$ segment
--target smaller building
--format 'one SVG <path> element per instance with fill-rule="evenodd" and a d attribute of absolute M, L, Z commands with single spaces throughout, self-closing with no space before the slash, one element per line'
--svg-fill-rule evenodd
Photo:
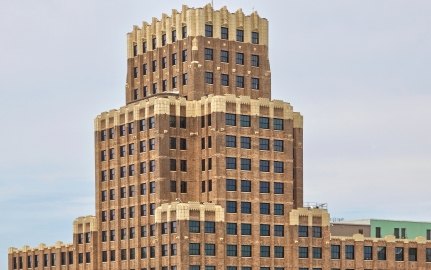
<path fill-rule="evenodd" d="M 331 234 L 334 236 L 351 236 L 354 234 L 363 234 L 365 237 L 380 238 L 391 235 L 398 239 L 414 239 L 417 237 L 423 237 L 427 240 L 431 240 L 431 222 L 407 221 L 376 219 L 361 219 L 363 220 L 341 221 L 331 223 Z"/>

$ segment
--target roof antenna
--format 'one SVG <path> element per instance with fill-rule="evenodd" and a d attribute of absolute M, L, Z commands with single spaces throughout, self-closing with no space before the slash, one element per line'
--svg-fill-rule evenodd
<path fill-rule="evenodd" d="M 212 0 L 211 3 L 212 8 L 214 8 L 214 1 Z"/>

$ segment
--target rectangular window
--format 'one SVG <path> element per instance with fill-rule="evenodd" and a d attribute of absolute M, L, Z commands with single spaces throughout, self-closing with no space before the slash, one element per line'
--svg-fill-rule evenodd
<path fill-rule="evenodd" d="M 236 169 L 236 158 L 230 157 L 226 157 L 226 169 Z"/>
<path fill-rule="evenodd" d="M 187 182 L 183 181 L 181 181 L 180 184 L 180 192 L 183 193 L 187 193 Z"/>
<path fill-rule="evenodd" d="M 373 247 L 371 246 L 364 246 L 364 253 L 363 251 L 364 256 L 364 260 L 373 260 Z"/>
<path fill-rule="evenodd" d="M 182 62 L 186 62 L 187 60 L 187 50 L 182 50 Z"/>
<path fill-rule="evenodd" d="M 331 259 L 340 259 L 340 245 L 331 245 Z"/>
<path fill-rule="evenodd" d="M 165 32 L 163 35 L 162 33 L 162 46 L 165 46 L 167 41 Z"/>
<path fill-rule="evenodd" d="M 157 92 L 157 83 L 153 83 L 152 86 L 152 94 L 156 94 Z"/>
<path fill-rule="evenodd" d="M 204 225 L 205 229 L 205 231 L 203 232 L 208 233 L 215 233 L 215 222 L 211 221 L 205 221 Z"/>
<path fill-rule="evenodd" d="M 268 224 L 260 224 L 260 236 L 270 236 L 270 225 Z"/>
<path fill-rule="evenodd" d="M 155 167 L 156 165 L 155 160 L 150 160 L 149 163 L 149 170 L 150 172 L 154 172 L 155 171 Z"/>
<path fill-rule="evenodd" d="M 298 227 L 298 236 L 301 237 L 308 237 L 308 226 L 300 225 Z"/>
<path fill-rule="evenodd" d="M 244 88 L 244 76 L 236 76 L 236 87 L 243 88 Z"/>
<path fill-rule="evenodd" d="M 133 69 L 133 78 L 137 78 L 138 76 L 138 69 L 139 68 L 135 67 Z"/>
<path fill-rule="evenodd" d="M 237 235 L 237 224 L 235 223 L 227 223 L 226 226 L 226 234 L 231 235 Z"/>
<path fill-rule="evenodd" d="M 251 78 L 251 88 L 255 90 L 259 90 L 260 89 L 259 78 Z"/>
<path fill-rule="evenodd" d="M 177 38 L 176 30 L 172 30 L 171 34 L 171 38 L 172 42 L 176 42 Z"/>
<path fill-rule="evenodd" d="M 402 247 L 395 247 L 395 261 L 404 261 L 404 248 Z"/>
<path fill-rule="evenodd" d="M 235 201 L 226 201 L 226 212 L 229 213 L 237 213 L 237 202 Z"/>
<path fill-rule="evenodd" d="M 284 225 L 274 225 L 274 236 L 281 237 L 285 236 L 284 235 Z"/>
<path fill-rule="evenodd" d="M 185 138 L 180 138 L 180 150 L 186 150 L 187 148 L 187 142 Z"/>
<path fill-rule="evenodd" d="M 213 26 L 208 24 L 205 24 L 205 37 L 213 37 Z"/>
<path fill-rule="evenodd" d="M 158 61 L 154 60 L 152 62 L 152 72 L 155 72 L 157 69 L 157 62 Z"/>
<path fill-rule="evenodd" d="M 431 229 L 427 229 L 426 232 L 426 240 L 431 240 Z"/>
<path fill-rule="evenodd" d="M 229 61 L 229 52 L 224 50 L 222 50 L 220 54 L 220 61 L 226 63 L 230 62 Z"/>
<path fill-rule="evenodd" d="M 241 180 L 241 192 L 251 192 L 251 181 L 249 180 Z"/>
<path fill-rule="evenodd" d="M 354 260 L 355 256 L 355 254 L 354 245 L 345 245 L 345 259 L 350 260 Z"/>
<path fill-rule="evenodd" d="M 267 117 L 260 117 L 259 120 L 259 128 L 265 129 L 269 129 L 269 118 Z"/>
<path fill-rule="evenodd" d="M 244 31 L 241 29 L 237 29 L 236 32 L 236 41 L 240 42 L 244 42 Z"/>
<path fill-rule="evenodd" d="M 260 257 L 270 257 L 270 246 L 260 246 Z"/>
<path fill-rule="evenodd" d="M 257 32 L 252 32 L 252 40 L 251 40 L 253 44 L 259 44 L 259 33 Z"/>
<path fill-rule="evenodd" d="M 205 60 L 213 60 L 213 49 L 209 48 L 205 48 L 204 52 L 205 54 Z"/>
<path fill-rule="evenodd" d="M 152 40 L 152 49 L 155 50 L 157 46 L 157 42 L 156 37 L 153 37 Z"/>
<path fill-rule="evenodd" d="M 242 53 L 237 52 L 236 55 L 236 64 L 240 65 L 244 65 L 244 54 Z"/>
<path fill-rule="evenodd" d="M 426 259 L 426 262 L 431 262 L 431 248 L 426 248 L 425 252 L 426 251 L 425 255 Z"/>
<path fill-rule="evenodd" d="M 242 200 L 241 205 L 241 213 L 244 214 L 251 214 L 251 202 L 243 202 Z"/>
<path fill-rule="evenodd" d="M 236 179 L 226 179 L 226 191 L 235 191 L 237 190 L 236 183 Z"/>
<path fill-rule="evenodd" d="M 177 139 L 174 137 L 170 137 L 169 142 L 169 149 L 176 149 L 176 145 Z"/>
<path fill-rule="evenodd" d="M 274 140 L 274 151 L 281 152 L 285 151 L 284 150 L 284 141 L 282 140 Z"/>
<path fill-rule="evenodd" d="M 270 213 L 270 203 L 260 203 L 260 214 L 265 214 L 269 215 Z"/>
<path fill-rule="evenodd" d="M 147 75 L 148 69 L 148 67 L 146 63 L 142 65 L 142 69 L 143 75 Z"/>
<path fill-rule="evenodd" d="M 270 161 L 268 160 L 260 160 L 259 163 L 259 171 L 264 172 L 269 172 L 270 170 Z"/>
<path fill-rule="evenodd" d="M 200 231 L 200 221 L 190 220 L 189 223 L 189 232 L 192 233 L 199 233 Z"/>
<path fill-rule="evenodd" d="M 229 29 L 226 27 L 221 27 L 221 39 L 225 39 L 225 40 L 229 39 Z"/>
<path fill-rule="evenodd" d="M 260 138 L 259 141 L 259 150 L 270 150 L 269 143 L 269 139 Z"/>
<path fill-rule="evenodd" d="M 215 256 L 216 251 L 215 244 L 207 244 L 206 242 L 205 247 L 205 255 L 208 256 Z"/>
<path fill-rule="evenodd" d="M 221 74 L 221 85 L 224 86 L 229 86 L 229 75 L 227 74 Z"/>
<path fill-rule="evenodd" d="M 179 127 L 185 129 L 187 125 L 187 121 L 186 117 L 182 116 L 180 116 L 179 123 Z"/>
<path fill-rule="evenodd" d="M 266 181 L 260 181 L 260 193 L 270 193 L 270 182 Z"/>
<path fill-rule="evenodd" d="M 148 50 L 147 42 L 144 41 L 143 44 L 143 51 L 145 54 Z"/>
<path fill-rule="evenodd" d="M 249 137 L 243 137 L 241 136 L 240 138 L 241 148 L 246 149 L 251 149 L 251 138 Z"/>
<path fill-rule="evenodd" d="M 399 239 L 400 237 L 400 229 L 398 228 L 394 228 L 394 235 L 396 239 Z"/>
<path fill-rule="evenodd" d="M 237 246 L 235 245 L 228 245 L 230 244 L 226 245 L 226 255 L 229 256 L 237 256 Z"/>
<path fill-rule="evenodd" d="M 240 126 L 243 127 L 250 127 L 251 125 L 251 117 L 248 115 L 240 115 Z"/>
<path fill-rule="evenodd" d="M 241 170 L 244 170 L 251 171 L 251 159 L 243 158 L 240 159 Z"/>
<path fill-rule="evenodd" d="M 177 192 L 177 184 L 175 180 L 170 180 L 170 192 Z"/>
<path fill-rule="evenodd" d="M 274 173 L 284 173 L 284 162 L 280 161 L 274 161 Z"/>
<path fill-rule="evenodd" d="M 173 53 L 171 57 L 171 61 L 173 66 L 177 64 L 177 54 L 175 53 Z"/>
<path fill-rule="evenodd" d="M 252 233 L 252 227 L 250 223 L 241 223 L 241 235 L 251 235 Z M 251 206 L 250 204 L 250 208 L 251 210 Z"/>
<path fill-rule="evenodd" d="M 167 91 L 167 80 L 162 80 L 162 91 L 165 92 Z"/>
<path fill-rule="evenodd" d="M 312 255 L 313 259 L 321 259 L 322 257 L 322 248 L 320 247 L 313 247 L 312 250 Z"/>
<path fill-rule="evenodd" d="M 299 247 L 298 250 L 298 257 L 301 258 L 308 258 L 308 247 Z"/>
<path fill-rule="evenodd" d="M 213 72 L 205 72 L 205 83 L 209 84 L 213 84 Z"/>
<path fill-rule="evenodd" d="M 187 85 L 188 83 L 188 74 L 187 73 L 183 73 L 182 76 L 182 85 Z"/>
<path fill-rule="evenodd" d="M 251 66 L 255 67 L 259 67 L 259 55 L 251 55 Z"/>
<path fill-rule="evenodd" d="M 252 246 L 250 245 L 241 245 L 241 257 L 252 257 Z"/>
<path fill-rule="evenodd" d="M 226 113 L 225 118 L 226 116 L 226 126 L 236 126 L 236 115 L 231 113 Z"/>
<path fill-rule="evenodd" d="M 322 238 L 322 227 L 320 226 L 312 226 L 312 237 L 315 238 Z"/>

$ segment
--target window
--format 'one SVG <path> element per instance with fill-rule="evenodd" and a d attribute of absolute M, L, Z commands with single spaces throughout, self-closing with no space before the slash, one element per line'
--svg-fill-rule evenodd
<path fill-rule="evenodd" d="M 241 245 L 241 257 L 252 257 L 252 246 L 250 245 Z"/>
<path fill-rule="evenodd" d="M 177 184 L 175 180 L 171 180 L 170 183 L 170 192 L 177 192 Z"/>
<path fill-rule="evenodd" d="M 223 62 L 228 63 L 229 61 L 229 52 L 227 51 L 222 50 L 220 56 L 220 61 Z"/>
<path fill-rule="evenodd" d="M 259 44 L 259 33 L 257 32 L 252 32 L 252 40 L 251 40 L 253 44 Z"/>
<path fill-rule="evenodd" d="M 162 244 L 161 247 L 161 256 L 167 256 L 168 254 L 168 248 L 167 244 Z"/>
<path fill-rule="evenodd" d="M 312 226 L 312 237 L 315 238 L 322 238 L 322 227 L 320 226 Z"/>
<path fill-rule="evenodd" d="M 150 129 L 155 128 L 155 118 L 153 117 L 149 117 L 148 122 L 149 120 L 149 126 L 148 124 L 149 128 Z"/>
<path fill-rule="evenodd" d="M 237 213 L 237 202 L 235 201 L 227 201 L 226 204 L 226 212 L 229 213 Z"/>
<path fill-rule="evenodd" d="M 236 169 L 236 158 L 230 157 L 226 157 L 226 169 Z"/>
<path fill-rule="evenodd" d="M 172 65 L 176 65 L 177 63 L 177 54 L 175 53 L 173 53 L 171 57 L 171 59 Z"/>
<path fill-rule="evenodd" d="M 177 223 L 176 221 L 172 221 L 170 224 L 170 232 L 172 233 L 176 233 L 177 231 Z"/>
<path fill-rule="evenodd" d="M 205 60 L 213 60 L 213 49 L 209 48 L 205 48 Z"/>
<path fill-rule="evenodd" d="M 120 157 L 125 157 L 126 151 L 125 145 L 121 145 L 123 146 L 120 146 Z"/>
<path fill-rule="evenodd" d="M 260 181 L 260 193 L 270 193 L 270 182 L 264 181 Z"/>
<path fill-rule="evenodd" d="M 259 150 L 270 150 L 269 145 L 269 139 L 265 139 L 261 138 L 259 140 Z"/>
<path fill-rule="evenodd" d="M 157 69 L 157 62 L 158 61 L 154 60 L 152 62 L 152 72 L 155 72 Z"/>
<path fill-rule="evenodd" d="M 147 214 L 147 208 L 146 204 L 142 204 L 140 207 L 140 215 L 142 216 L 146 216 Z"/>
<path fill-rule="evenodd" d="M 274 225 L 274 236 L 281 237 L 285 236 L 284 235 L 284 225 Z"/>
<path fill-rule="evenodd" d="M 386 260 L 386 247 L 382 246 L 378 246 L 380 247 L 377 247 L 377 259 L 380 260 Z"/>
<path fill-rule="evenodd" d="M 255 67 L 259 67 L 259 55 L 251 55 L 251 66 Z"/>
<path fill-rule="evenodd" d="M 185 24 L 181 29 L 181 33 L 183 38 L 186 38 L 187 36 L 187 27 Z"/>
<path fill-rule="evenodd" d="M 315 259 L 321 259 L 322 257 L 322 248 L 320 247 L 313 247 L 312 250 L 312 257 Z"/>
<path fill-rule="evenodd" d="M 236 115 L 234 114 L 226 113 L 225 116 L 226 125 L 232 126 L 236 126 Z"/>
<path fill-rule="evenodd" d="M 176 30 L 172 30 L 171 35 L 172 42 L 176 42 L 177 38 L 177 35 Z"/>
<path fill-rule="evenodd" d="M 136 78 L 138 77 L 138 69 L 139 68 L 135 67 L 133 69 L 133 77 Z"/>
<path fill-rule="evenodd" d="M 251 202 L 241 202 L 241 213 L 244 214 L 251 214 Z"/>
<path fill-rule="evenodd" d="M 284 183 L 280 182 L 274 182 L 274 194 L 284 194 Z"/>
<path fill-rule="evenodd" d="M 211 221 L 205 221 L 204 224 L 204 232 L 207 233 L 215 233 L 215 222 Z"/>
<path fill-rule="evenodd" d="M 229 84 L 229 75 L 227 74 L 221 74 L 221 85 L 224 86 L 228 86 Z"/>
<path fill-rule="evenodd" d="M 260 224 L 260 236 L 270 236 L 270 225 L 268 224 Z"/>
<path fill-rule="evenodd" d="M 298 236 L 301 237 L 308 237 L 308 226 L 300 225 L 298 227 Z"/>
<path fill-rule="evenodd" d="M 145 131 L 146 127 L 146 121 L 145 119 L 141 119 L 140 121 L 139 119 L 139 131 Z"/>
<path fill-rule="evenodd" d="M 143 44 L 143 52 L 146 53 L 148 48 L 147 47 L 147 42 L 144 41 Z"/>
<path fill-rule="evenodd" d="M 241 166 L 241 170 L 245 170 L 250 171 L 251 169 L 251 159 L 243 158 L 240 159 L 241 164 L 240 164 Z"/>
<path fill-rule="evenodd" d="M 146 173 L 146 162 L 141 162 L 140 165 L 140 174 Z"/>
<path fill-rule="evenodd" d="M 260 249 L 260 257 L 270 257 L 270 246 L 261 246 Z"/>
<path fill-rule="evenodd" d="M 284 205 L 282 204 L 274 204 L 274 215 L 284 215 Z"/>
<path fill-rule="evenodd" d="M 106 130 L 102 130 L 100 134 L 100 139 L 101 141 L 105 141 L 107 136 L 107 134 Z"/>
<path fill-rule="evenodd" d="M 301 258 L 308 258 L 308 247 L 299 247 L 298 250 L 298 257 Z"/>
<path fill-rule="evenodd" d="M 431 262 L 431 248 L 426 248 L 426 252 L 425 256 L 426 258 L 426 262 Z"/>
<path fill-rule="evenodd" d="M 259 120 L 259 128 L 265 129 L 269 129 L 269 118 L 267 117 L 260 117 Z"/>
<path fill-rule="evenodd" d="M 155 181 L 151 181 L 149 184 L 149 190 L 150 194 L 155 193 L 156 187 L 156 183 Z"/>
<path fill-rule="evenodd" d="M 152 40 L 152 49 L 154 50 L 155 49 L 157 45 L 157 41 L 155 37 L 153 37 Z"/>
<path fill-rule="evenodd" d="M 402 247 L 395 247 L 395 261 L 404 261 L 404 248 Z"/>
<path fill-rule="evenodd" d="M 208 256 L 215 256 L 216 250 L 215 244 L 205 244 L 205 255 Z"/>
<path fill-rule="evenodd" d="M 147 86 L 144 86 L 143 89 L 143 97 L 146 97 L 148 93 L 148 89 Z"/>
<path fill-rule="evenodd" d="M 398 228 L 394 228 L 394 234 L 395 238 L 399 239 L 400 237 L 400 229 Z"/>
<path fill-rule="evenodd" d="M 268 203 L 260 203 L 260 214 L 265 215 L 269 215 L 270 213 L 269 206 L 271 205 Z"/>
<path fill-rule="evenodd" d="M 190 220 L 189 223 L 189 232 L 194 233 L 199 233 L 200 231 L 200 221 L 198 221 Z"/>
<path fill-rule="evenodd" d="M 243 88 L 244 88 L 244 76 L 236 76 L 236 87 Z"/>
<path fill-rule="evenodd" d="M 252 228 L 251 224 L 247 223 L 242 223 L 241 226 L 241 235 L 251 235 L 252 233 Z M 250 206 L 251 208 L 251 205 Z"/>
<path fill-rule="evenodd" d="M 146 247 L 141 247 L 141 259 L 143 259 L 147 258 L 147 251 Z"/>
<path fill-rule="evenodd" d="M 125 166 L 121 166 L 120 169 L 120 178 L 124 178 L 126 175 L 126 167 Z"/>
<path fill-rule="evenodd" d="M 162 46 L 165 46 L 167 41 L 165 32 L 163 35 L 162 33 Z"/>
<path fill-rule="evenodd" d="M 260 160 L 259 163 L 259 170 L 262 172 L 269 172 L 270 170 L 270 161 L 268 160 Z"/>
<path fill-rule="evenodd" d="M 241 192 L 251 192 L 251 181 L 249 180 L 241 180 Z"/>
<path fill-rule="evenodd" d="M 274 118 L 273 121 L 273 126 L 274 130 L 283 130 L 284 128 L 284 123 L 283 119 Z"/>
<path fill-rule="evenodd" d="M 185 129 L 187 125 L 186 117 L 182 116 L 180 116 L 179 123 L 180 128 L 181 128 Z"/>
<path fill-rule="evenodd" d="M 226 27 L 221 27 L 221 39 L 223 39 L 227 40 L 229 37 L 229 29 Z"/>
<path fill-rule="evenodd" d="M 259 78 L 251 78 L 251 88 L 255 90 L 259 90 L 260 89 L 259 85 L 260 87 L 259 82 Z"/>
<path fill-rule="evenodd" d="M 155 138 L 151 138 L 150 140 L 149 138 L 149 149 L 150 151 L 155 150 Z"/>
<path fill-rule="evenodd" d="M 236 32 L 236 41 L 243 42 L 244 42 L 244 31 L 240 29 L 237 29 Z"/>
<path fill-rule="evenodd" d="M 209 84 L 213 84 L 213 72 L 205 72 L 205 83 Z"/>
<path fill-rule="evenodd" d="M 200 270 L 200 266 L 198 265 L 190 265 L 189 268 L 189 270 Z"/>
<path fill-rule="evenodd" d="M 226 179 L 226 191 L 235 191 L 237 190 L 236 183 L 236 179 Z"/>
<path fill-rule="evenodd" d="M 242 53 L 237 52 L 236 55 L 236 64 L 240 65 L 244 65 L 244 54 Z"/>
<path fill-rule="evenodd" d="M 107 180 L 107 174 L 106 170 L 102 170 L 104 171 L 101 171 L 101 180 L 102 182 Z M 110 180 L 112 180 L 111 178 Z"/>
<path fill-rule="evenodd" d="M 186 62 L 187 60 L 187 50 L 182 50 L 182 62 Z"/>
<path fill-rule="evenodd" d="M 106 150 L 102 150 L 101 153 L 101 161 L 106 161 Z"/>
<path fill-rule="evenodd" d="M 205 37 L 213 37 L 213 26 L 208 24 L 205 24 Z"/>
<path fill-rule="evenodd" d="M 246 149 L 251 149 L 251 138 L 249 137 L 240 137 L 241 148 Z"/>
<path fill-rule="evenodd" d="M 280 161 L 274 161 L 274 173 L 284 173 L 284 162 Z"/>
<path fill-rule="evenodd" d="M 187 172 L 187 160 L 180 160 L 180 170 L 183 172 Z"/>
<path fill-rule="evenodd" d="M 173 256 L 177 255 L 177 244 L 171 244 L 170 247 L 171 256 Z"/>
<path fill-rule="evenodd" d="M 198 243 L 189 243 L 189 255 L 200 255 L 200 244 Z"/>
<path fill-rule="evenodd" d="M 176 143 L 177 139 L 174 137 L 170 137 L 169 142 L 169 148 L 172 149 L 176 149 Z"/>
<path fill-rule="evenodd" d="M 345 245 L 345 259 L 352 260 L 355 258 L 354 245 Z"/>
<path fill-rule="evenodd" d="M 140 186 L 140 195 L 146 195 L 146 183 L 141 183 Z"/>
<path fill-rule="evenodd" d="M 282 140 L 274 140 L 274 151 L 281 152 L 285 151 L 284 150 L 284 141 Z"/>
<path fill-rule="evenodd" d="M 110 148 L 109 151 L 109 159 L 111 160 L 115 158 L 115 149 L 114 148 Z"/>
<path fill-rule="evenodd" d="M 373 258 L 373 247 L 371 246 L 364 246 L 364 253 L 363 251 L 364 256 L 364 260 L 372 260 Z"/>
<path fill-rule="evenodd" d="M 277 258 L 284 258 L 284 247 L 282 246 L 275 246 L 274 249 L 274 257 Z"/>
<path fill-rule="evenodd" d="M 231 235 L 237 235 L 237 224 L 235 223 L 227 223 L 226 226 L 226 234 Z"/>
<path fill-rule="evenodd" d="M 229 256 L 237 256 L 237 246 L 235 245 L 228 245 L 230 244 L 226 245 L 226 255 Z"/>
<path fill-rule="evenodd" d="M 431 229 L 427 229 L 426 232 L 426 240 L 431 240 Z"/>
<path fill-rule="evenodd" d="M 146 150 L 146 141 L 140 141 L 139 149 L 140 153 L 145 152 Z"/>
<path fill-rule="evenodd" d="M 101 191 L 101 200 L 102 202 L 106 201 L 107 197 L 107 192 L 108 191 L 105 190 Z"/>
<path fill-rule="evenodd" d="M 162 91 L 165 92 L 167 91 L 167 80 L 162 80 Z"/>
<path fill-rule="evenodd" d="M 251 126 L 251 122 L 250 117 L 249 115 L 240 115 L 240 126 L 243 127 L 249 127 Z"/>
<path fill-rule="evenodd" d="M 340 245 L 331 245 L 331 259 L 340 259 Z"/>
<path fill-rule="evenodd" d="M 180 192 L 183 193 L 187 193 L 187 182 L 183 181 L 181 181 L 180 184 Z"/>
<path fill-rule="evenodd" d="M 152 94 L 156 94 L 157 92 L 157 83 L 153 83 L 152 86 Z"/>
<path fill-rule="evenodd" d="M 109 128 L 109 139 L 113 139 L 114 137 L 115 131 L 114 133 L 114 128 Z"/>
<path fill-rule="evenodd" d="M 155 214 L 155 210 L 156 206 L 155 203 L 151 203 L 150 206 L 150 215 L 154 215 Z"/>
<path fill-rule="evenodd" d="M 185 138 L 180 138 L 180 150 L 186 150 L 187 148 L 187 142 Z"/>
<path fill-rule="evenodd" d="M 143 72 L 143 75 L 147 75 L 148 68 L 147 64 L 143 64 L 142 68 Z"/>

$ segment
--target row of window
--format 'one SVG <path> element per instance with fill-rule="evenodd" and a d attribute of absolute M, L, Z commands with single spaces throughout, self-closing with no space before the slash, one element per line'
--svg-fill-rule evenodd
<path fill-rule="evenodd" d="M 246 60 L 244 53 L 236 52 L 235 55 L 235 64 L 239 65 L 243 65 L 245 64 Z M 230 59 L 230 55 L 229 51 L 224 50 L 220 50 L 220 62 L 225 63 L 229 63 Z M 250 65 L 253 67 L 259 67 L 260 63 L 260 59 L 259 55 L 255 55 L 253 53 L 250 57 Z M 214 49 L 210 48 L 205 48 L 204 52 L 205 56 L 205 60 L 209 60 L 210 61 L 214 60 Z"/>
<path fill-rule="evenodd" d="M 245 88 L 245 77 L 242 75 L 236 75 L 235 78 L 235 86 L 239 88 Z M 260 88 L 260 82 L 259 78 L 253 77 L 251 77 L 250 81 L 250 85 L 251 89 L 255 90 L 259 90 Z M 205 72 L 205 83 L 208 84 L 214 84 L 214 73 L 212 72 Z M 221 74 L 220 77 L 220 84 L 223 86 L 229 86 L 229 75 L 227 74 Z"/>
<path fill-rule="evenodd" d="M 249 115 L 238 115 L 229 113 L 225 113 L 225 120 L 226 126 L 237 126 L 237 119 L 238 117 L 240 127 L 251 127 L 251 116 Z M 279 118 L 273 118 L 272 121 L 272 128 L 275 130 L 284 130 L 284 120 Z M 270 118 L 268 117 L 259 117 L 259 128 L 264 129 L 270 129 Z"/>
<path fill-rule="evenodd" d="M 247 158 L 239 158 L 240 163 L 239 166 L 240 170 L 252 171 L 251 170 L 252 164 L 252 160 Z M 233 169 L 233 170 L 238 168 L 237 166 L 238 162 L 236 157 L 226 157 L 226 169 Z M 269 160 L 259 160 L 259 171 L 264 172 L 270 172 L 270 171 L 271 165 L 270 167 L 271 161 Z M 284 173 L 284 162 L 282 161 L 272 161 L 273 165 L 273 172 L 276 173 Z"/>
<path fill-rule="evenodd" d="M 394 253 L 394 257 L 395 261 L 403 261 L 407 259 L 410 261 L 417 261 L 418 253 L 417 248 L 412 247 L 408 248 L 406 253 L 404 247 L 395 247 Z M 387 260 L 387 247 L 383 246 L 378 246 L 377 249 L 376 254 L 374 254 L 373 246 L 363 246 L 363 260 L 373 260 L 374 255 L 378 255 L 377 256 L 377 260 Z M 355 245 L 344 245 L 344 258 L 348 260 L 355 260 Z M 341 259 L 341 245 L 331 245 L 331 259 Z M 431 262 L 431 249 L 427 247 L 425 256 L 427 262 Z"/>
<path fill-rule="evenodd" d="M 78 244 L 84 244 L 84 242 L 86 243 L 90 243 L 91 234 L 88 232 L 86 233 L 81 233 L 77 235 L 77 240 Z"/>
<path fill-rule="evenodd" d="M 135 174 L 135 164 L 131 164 L 127 166 L 129 167 L 123 166 L 120 167 L 120 178 L 124 178 L 128 175 L 129 176 L 134 176 Z M 101 180 L 102 182 L 107 180 L 109 175 L 109 180 L 114 180 L 115 178 L 115 170 L 116 169 L 112 168 L 108 170 L 102 170 L 101 173 Z M 139 165 L 139 173 L 142 174 L 147 172 L 147 163 L 145 162 L 140 162 Z M 156 164 L 155 160 L 150 160 L 149 162 L 148 171 L 153 173 L 156 169 Z M 185 172 L 187 167 L 186 162 L 185 160 L 181 162 L 185 164 L 180 168 L 185 168 Z"/>
<path fill-rule="evenodd" d="M 57 266 L 57 253 L 52 253 L 50 254 L 43 254 L 42 259 L 42 267 Z M 74 263 L 74 255 L 72 251 L 67 252 L 60 252 L 60 265 L 70 265 Z M 39 262 L 39 255 L 28 255 L 26 262 L 27 268 L 38 268 L 40 263 Z M 23 269 L 24 264 L 22 255 L 18 257 L 13 257 L 12 264 L 13 269 Z M 81 255 L 78 254 L 78 261 L 82 260 L 83 255 L 84 254 L 80 253 Z M 90 253 L 88 256 L 88 260 L 90 260 Z"/>
<path fill-rule="evenodd" d="M 248 223 L 242 223 L 238 225 L 237 223 L 227 223 L 226 226 L 226 234 L 229 235 L 252 235 L 252 224 Z M 285 234 L 284 225 L 276 224 L 275 225 L 271 225 L 273 226 L 273 233 L 272 235 L 276 237 L 284 237 Z M 259 232 L 260 236 L 271 236 L 271 226 L 270 224 L 260 224 L 259 227 Z M 240 233 L 238 233 L 238 229 L 241 229 Z"/>
<path fill-rule="evenodd" d="M 244 42 L 244 29 L 236 29 L 236 41 L 240 42 Z M 213 37 L 213 25 L 207 24 L 205 26 L 205 37 Z M 259 44 L 259 32 L 253 31 L 251 34 L 251 40 L 252 44 Z M 225 40 L 229 39 L 229 29 L 226 27 L 221 27 L 221 39 L 225 39 Z M 181 31 L 181 36 L 184 40 L 187 36 L 187 26 L 182 26 Z M 176 43 L 177 39 L 177 31 L 172 29 L 171 34 L 171 41 Z M 165 46 L 167 43 L 167 34 L 163 33 L 161 37 L 161 46 Z M 153 36 L 151 40 L 151 47 L 154 51 L 157 46 L 157 39 Z M 145 54 L 148 50 L 148 44 L 146 40 L 142 43 L 143 47 L 143 51 Z M 133 46 L 133 55 L 137 57 L 138 51 L 137 44 L 135 43 Z"/>
<path fill-rule="evenodd" d="M 284 141 L 275 139 L 273 140 L 272 149 L 270 146 L 270 139 L 264 138 L 259 138 L 259 150 L 272 150 L 278 152 L 283 152 L 284 150 Z M 239 144 L 240 148 L 245 149 L 251 149 L 252 145 L 252 138 L 250 137 L 242 136 L 240 137 L 239 138 Z M 225 146 L 228 147 L 236 148 L 237 146 L 238 137 L 233 135 L 226 135 L 225 140 Z"/>
<path fill-rule="evenodd" d="M 135 190 L 135 185 L 131 185 L 127 187 L 120 187 L 120 199 L 127 198 L 127 190 L 128 192 L 128 197 L 133 197 L 137 195 L 136 188 Z M 109 200 L 115 200 L 115 189 L 110 189 L 108 194 L 108 190 L 102 190 L 101 193 L 101 201 L 103 202 L 108 200 L 108 196 L 109 194 Z M 139 195 L 146 195 L 147 191 L 147 184 L 145 183 L 141 183 L 139 187 L 140 187 Z M 151 194 L 155 193 L 156 189 L 156 182 L 152 181 L 150 182 L 149 183 L 149 193 Z"/>
<path fill-rule="evenodd" d="M 179 117 L 170 115 L 169 120 L 169 126 L 173 128 L 179 127 L 185 129 L 187 126 L 187 122 L 186 117 L 182 116 Z M 146 130 L 155 128 L 155 117 L 153 116 L 146 119 L 142 119 L 138 121 L 138 126 L 139 133 Z M 118 126 L 118 134 L 120 137 L 124 136 L 134 134 L 135 128 L 135 122 L 129 122 L 131 123 L 123 124 Z M 115 139 L 115 128 L 112 127 L 107 129 L 101 130 L 100 135 L 100 141 L 104 141 L 108 139 Z M 211 115 L 207 115 L 209 126 L 211 125 Z M 176 125 L 178 121 L 179 125 Z M 177 122 L 177 118 L 179 118 L 178 120 Z"/>
<path fill-rule="evenodd" d="M 267 181 L 259 181 L 259 192 L 262 193 L 270 193 L 271 191 L 271 182 Z M 237 191 L 237 182 L 239 182 L 235 179 L 226 179 L 226 191 Z M 273 187 L 272 189 L 274 194 L 284 194 L 284 183 L 280 182 L 273 182 Z M 241 192 L 251 192 L 251 181 L 249 180 L 241 180 L 240 183 L 240 188 Z"/>
<path fill-rule="evenodd" d="M 147 211 L 149 208 L 149 215 L 151 216 L 155 214 L 156 204 L 154 203 L 150 203 L 148 207 L 147 204 L 143 204 L 139 206 L 140 216 L 147 216 Z M 133 218 L 135 217 L 135 206 L 131 206 L 128 208 L 128 212 L 125 207 L 119 209 L 120 215 L 120 219 Z M 116 209 L 111 209 L 109 210 L 110 211 L 106 210 L 101 211 L 101 221 L 104 222 L 108 221 L 108 213 L 109 215 L 109 221 L 115 220 L 116 213 Z"/>
<path fill-rule="evenodd" d="M 243 201 L 239 202 L 233 201 L 226 201 L 226 213 L 237 213 L 239 208 L 241 214 L 252 214 L 252 204 L 251 202 Z M 273 206 L 273 210 L 271 214 L 271 204 L 269 203 L 260 202 L 259 204 L 260 214 L 271 215 L 269 214 L 278 215 L 284 215 L 285 211 L 284 210 L 284 205 L 282 204 L 274 203 Z"/>
<path fill-rule="evenodd" d="M 229 28 L 227 27 L 222 26 L 220 29 L 221 39 L 225 39 L 225 40 L 229 39 Z M 213 37 L 213 25 L 211 24 L 205 24 L 205 37 Z M 236 41 L 240 42 L 244 42 L 244 30 L 240 29 L 236 29 Z M 252 44 L 259 44 L 259 33 L 255 31 L 251 31 L 251 40 Z"/>

